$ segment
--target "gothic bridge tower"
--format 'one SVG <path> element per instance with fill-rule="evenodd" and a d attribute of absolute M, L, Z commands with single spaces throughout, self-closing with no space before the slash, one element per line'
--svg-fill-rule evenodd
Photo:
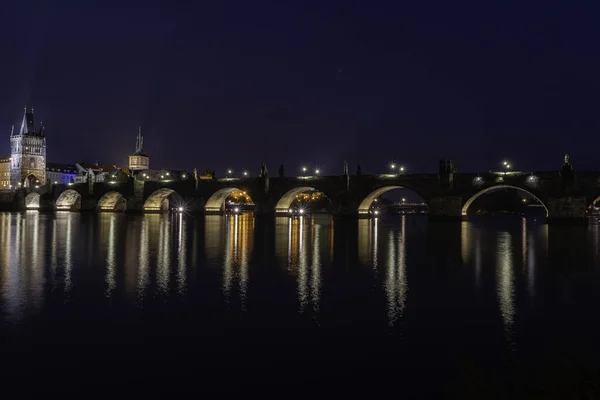
<path fill-rule="evenodd" d="M 144 153 L 143 146 L 143 137 L 141 131 L 141 127 L 139 127 L 138 134 L 136 141 L 136 150 L 134 154 L 129 156 L 129 169 L 132 171 L 136 171 L 145 170 L 149 169 L 149 157 Z"/>
<path fill-rule="evenodd" d="M 26 106 L 19 134 L 11 130 L 11 186 L 16 189 L 20 187 L 33 187 L 46 184 L 46 139 L 43 125 L 36 131 L 34 121 L 33 107 L 29 112 Z"/>

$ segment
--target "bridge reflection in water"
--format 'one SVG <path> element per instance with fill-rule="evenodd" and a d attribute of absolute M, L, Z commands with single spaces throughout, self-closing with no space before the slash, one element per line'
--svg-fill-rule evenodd
<path fill-rule="evenodd" d="M 253 296 L 279 295 L 290 278 L 294 285 L 286 289 L 294 293 L 294 307 L 299 313 L 321 318 L 322 300 L 334 298 L 345 287 L 368 308 L 376 306 L 386 310 L 388 324 L 394 328 L 412 304 L 409 297 L 409 279 L 413 296 L 428 292 L 428 285 L 435 287 L 441 299 L 459 296 L 450 285 L 446 286 L 446 275 L 468 278 L 460 296 L 466 299 L 464 305 L 492 302 L 509 340 L 513 340 L 521 302 L 537 305 L 539 270 L 558 254 L 549 254 L 549 237 L 559 246 L 575 246 L 575 240 L 589 244 L 589 257 L 599 264 L 598 225 L 580 228 L 554 228 L 523 219 L 511 225 L 465 222 L 454 225 L 429 225 L 426 232 L 414 225 L 412 216 L 356 221 L 356 230 L 334 223 L 329 216 L 280 217 L 270 226 L 256 226 L 252 214 L 192 218 L 182 214 L 164 214 L 129 216 L 120 214 L 84 215 L 68 212 L 51 215 L 28 211 L 22 214 L 0 214 L 0 269 L 2 308 L 7 320 L 18 321 L 25 315 L 34 315 L 42 309 L 50 296 L 61 301 L 81 301 L 81 289 L 98 303 L 124 298 L 136 307 L 151 307 L 155 302 L 190 301 L 198 296 L 209 296 L 211 307 L 217 302 L 230 309 L 246 311 Z M 252 289 L 253 274 L 258 271 L 258 281 L 269 275 L 275 281 L 258 293 Z M 517 296 L 520 287 L 525 289 L 524 296 Z M 260 237 L 262 246 L 256 248 L 255 241 Z M 357 279 L 348 283 L 342 279 Z"/>
<path fill-rule="evenodd" d="M 321 294 L 323 261 L 330 263 L 333 255 L 333 236 L 334 232 L 333 223 L 330 216 L 317 216 L 305 217 L 301 216 L 296 218 L 284 217 L 277 217 L 275 224 L 276 259 L 279 265 L 284 266 L 286 271 L 297 280 L 298 312 L 303 313 L 310 304 L 314 313 L 319 312 L 319 305 Z"/>

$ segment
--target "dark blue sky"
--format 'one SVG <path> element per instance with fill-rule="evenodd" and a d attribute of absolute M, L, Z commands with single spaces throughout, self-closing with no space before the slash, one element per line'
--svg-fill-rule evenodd
<path fill-rule="evenodd" d="M 600 165 L 600 118 L 600 25 L 596 22 L 597 8 L 583 8 L 570 1 L 558 7 L 546 2 L 492 2 L 314 1 L 290 2 L 280 1 L 81 1 L 3 0 L 0 5 L 0 130 L 7 140 L 0 140 L 0 153 L 8 154 L 10 125 L 20 123 L 24 104 L 35 105 L 37 119 L 46 125 L 49 160 L 58 162 L 95 161 L 123 164 L 134 148 L 137 126 L 142 124 L 152 167 L 215 169 L 221 174 L 228 167 L 258 172 L 263 159 L 273 174 L 282 162 L 290 174 L 302 165 L 319 165 L 325 173 L 341 173 L 344 158 L 353 170 L 358 161 L 364 173 L 385 171 L 388 160 L 399 160 L 413 171 L 435 171 L 439 157 L 455 158 L 461 171 L 495 169 L 506 156 L 520 169 L 559 169 L 563 154 L 568 151 L 576 169 L 597 169 Z"/>

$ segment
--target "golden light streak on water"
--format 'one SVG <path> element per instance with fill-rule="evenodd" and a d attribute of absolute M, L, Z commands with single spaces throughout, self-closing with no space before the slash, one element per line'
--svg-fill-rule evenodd
<path fill-rule="evenodd" d="M 515 289 L 514 285 L 513 256 L 513 251 L 510 233 L 506 232 L 499 232 L 497 238 L 497 247 L 496 252 L 497 256 L 496 275 L 496 281 L 500 313 L 504 324 L 505 330 L 509 336 L 509 342 L 511 339 L 515 312 Z"/>

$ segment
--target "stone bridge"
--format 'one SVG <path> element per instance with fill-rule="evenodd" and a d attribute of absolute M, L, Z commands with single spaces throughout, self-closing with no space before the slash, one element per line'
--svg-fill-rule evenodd
<path fill-rule="evenodd" d="M 13 209 L 36 209 L 43 210 L 161 212 L 173 207 L 184 207 L 187 212 L 224 213 L 226 199 L 235 190 L 245 191 L 254 202 L 256 215 L 287 214 L 297 195 L 308 190 L 320 191 L 329 197 L 333 214 L 363 217 L 371 217 L 373 200 L 389 190 L 404 188 L 414 191 L 429 205 L 429 214 L 431 218 L 466 219 L 468 206 L 479 196 L 489 191 L 502 188 L 512 188 L 523 191 L 536 198 L 544 205 L 548 220 L 586 220 L 588 207 L 600 197 L 600 171 L 580 171 L 575 173 L 566 159 L 560 170 L 547 172 L 514 172 L 506 171 L 479 173 L 456 173 L 453 168 L 441 163 L 438 174 L 402 174 L 356 175 L 296 177 L 269 177 L 265 175 L 257 178 L 229 178 L 206 180 L 197 180 L 187 173 L 188 179 L 157 181 L 145 181 L 130 176 L 126 181 L 83 184 L 55 185 L 38 189 L 21 189 L 12 196 Z"/>

